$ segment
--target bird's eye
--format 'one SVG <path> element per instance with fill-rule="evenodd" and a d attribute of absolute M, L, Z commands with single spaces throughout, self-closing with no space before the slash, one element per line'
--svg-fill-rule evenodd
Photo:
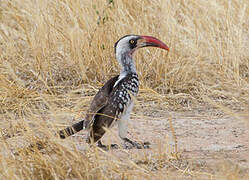
<path fill-rule="evenodd" d="M 128 42 L 130 42 L 130 44 L 134 44 L 136 42 L 132 39 Z"/>

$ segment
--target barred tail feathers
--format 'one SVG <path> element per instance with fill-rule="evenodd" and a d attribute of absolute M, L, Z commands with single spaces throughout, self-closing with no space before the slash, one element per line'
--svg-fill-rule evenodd
<path fill-rule="evenodd" d="M 71 126 L 59 131 L 60 132 L 58 132 L 61 139 L 65 139 L 65 138 L 74 134 L 82 130 L 83 128 L 83 126 L 84 120 L 81 121 L 76 123 Z"/>

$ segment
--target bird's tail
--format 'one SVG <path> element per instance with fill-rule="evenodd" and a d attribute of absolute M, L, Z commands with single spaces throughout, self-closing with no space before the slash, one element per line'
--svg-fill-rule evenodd
<path fill-rule="evenodd" d="M 74 134 L 82 130 L 83 128 L 84 120 L 81 121 L 76 123 L 71 126 L 68 127 L 62 130 L 61 130 L 58 132 L 61 139 L 65 139 L 65 138 Z"/>

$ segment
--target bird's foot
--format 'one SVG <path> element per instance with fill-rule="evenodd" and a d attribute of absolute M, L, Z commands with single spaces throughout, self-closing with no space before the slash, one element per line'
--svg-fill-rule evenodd
<path fill-rule="evenodd" d="M 140 142 L 133 141 L 127 138 L 122 139 L 124 140 L 124 149 L 130 149 L 134 148 L 139 149 L 149 149 L 150 147 L 150 143 L 148 142 L 138 143 Z"/>
<path fill-rule="evenodd" d="M 114 149 L 118 149 L 119 147 L 117 144 L 105 145 L 102 144 L 101 141 L 98 141 L 98 142 L 97 146 L 102 149 L 108 151 L 106 150 Z"/>

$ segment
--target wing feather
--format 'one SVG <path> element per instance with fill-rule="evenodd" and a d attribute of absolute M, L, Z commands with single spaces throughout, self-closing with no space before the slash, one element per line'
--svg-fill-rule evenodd
<path fill-rule="evenodd" d="M 104 107 L 105 107 L 108 101 L 110 95 L 113 89 L 114 85 L 118 79 L 119 76 L 117 75 L 106 82 L 105 84 L 98 92 L 94 97 L 92 101 L 89 109 L 85 118 L 84 124 L 83 125 L 84 129 L 89 129 L 92 125 L 94 121 L 96 113 Z"/>

